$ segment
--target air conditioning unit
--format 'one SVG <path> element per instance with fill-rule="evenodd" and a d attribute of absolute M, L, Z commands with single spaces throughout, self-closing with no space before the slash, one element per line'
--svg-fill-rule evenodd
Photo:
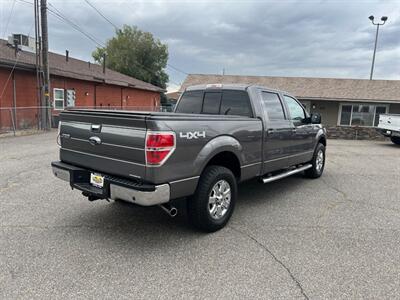
<path fill-rule="evenodd" d="M 27 35 L 21 34 L 12 34 L 14 35 L 8 37 L 8 44 L 12 46 L 18 45 L 17 46 L 19 50 L 30 52 L 35 52 L 35 39 Z"/>

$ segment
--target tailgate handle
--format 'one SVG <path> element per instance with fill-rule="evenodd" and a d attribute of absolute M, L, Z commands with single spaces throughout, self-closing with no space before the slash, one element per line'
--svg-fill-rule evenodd
<path fill-rule="evenodd" d="M 101 144 L 101 140 L 100 138 L 96 136 L 93 136 L 89 138 L 89 140 L 90 144 L 94 145 L 98 145 Z"/>

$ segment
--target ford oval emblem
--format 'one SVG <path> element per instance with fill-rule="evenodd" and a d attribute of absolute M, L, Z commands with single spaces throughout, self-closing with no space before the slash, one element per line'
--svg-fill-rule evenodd
<path fill-rule="evenodd" d="M 94 147 L 94 145 L 98 145 L 102 143 L 100 142 L 102 142 L 100 138 L 96 136 L 93 136 L 89 138 L 90 145 L 91 143 Z"/>

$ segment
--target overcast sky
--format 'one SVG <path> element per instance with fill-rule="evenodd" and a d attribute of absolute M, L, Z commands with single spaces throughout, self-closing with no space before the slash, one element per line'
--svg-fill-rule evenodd
<path fill-rule="evenodd" d="M 224 68 L 226 74 L 285 76 L 334 77 L 343 78 L 369 78 L 376 27 L 371 25 L 368 16 L 372 14 L 379 19 L 385 14 L 390 19 L 380 30 L 374 78 L 379 79 L 400 79 L 400 1 L 377 0 L 373 1 L 304 1 L 147 1 L 106 1 L 88 0 L 118 27 L 124 24 L 136 25 L 142 30 L 151 32 L 169 46 L 169 64 L 187 73 L 206 73 L 221 74 Z M 49 0 L 50 9 L 57 9 L 102 43 L 114 35 L 115 29 L 83 0 Z M 86 60 L 92 60 L 91 53 L 95 48 L 96 44 L 68 25 L 49 14 L 50 51 L 62 53 L 68 48 L 71 56 Z M 12 33 L 33 33 L 33 6 L 22 1 L 34 2 L 32 0 L 0 0 L 0 36 L 5 37 Z M 168 90 L 174 90 L 184 79 L 186 75 L 171 68 L 167 68 L 171 81 Z"/>

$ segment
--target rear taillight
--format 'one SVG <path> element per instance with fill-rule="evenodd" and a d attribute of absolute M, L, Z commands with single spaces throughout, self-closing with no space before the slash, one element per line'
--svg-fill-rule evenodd
<path fill-rule="evenodd" d="M 148 132 L 146 136 L 146 165 L 158 166 L 162 165 L 169 157 L 175 149 L 176 142 L 175 133 L 173 132 Z"/>
<path fill-rule="evenodd" d="M 61 130 L 62 123 L 63 122 L 59 121 L 58 126 L 57 142 L 57 143 L 60 148 L 61 146 L 61 136 L 60 138 Z"/>

